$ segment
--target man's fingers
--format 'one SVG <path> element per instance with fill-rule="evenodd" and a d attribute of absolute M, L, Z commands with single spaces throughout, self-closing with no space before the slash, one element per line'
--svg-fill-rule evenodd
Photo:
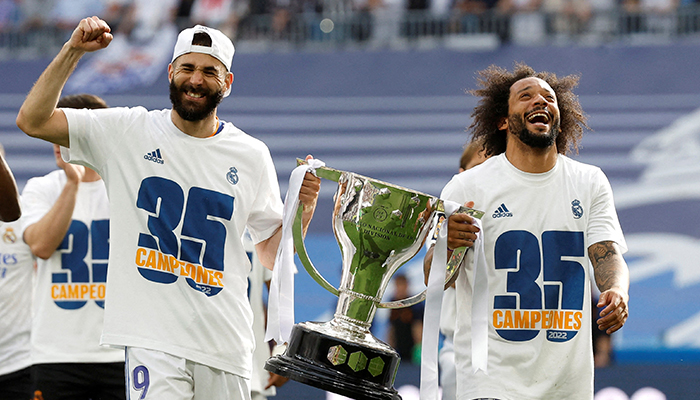
<path fill-rule="evenodd" d="M 450 217 L 449 222 L 450 230 L 455 229 L 461 231 L 470 232 L 474 233 L 479 232 L 479 228 L 474 225 L 474 220 L 471 216 L 464 214 L 455 213 Z"/>
<path fill-rule="evenodd" d="M 456 233 L 457 237 L 457 238 L 461 240 L 472 241 L 476 240 L 477 236 L 475 232 L 469 231 L 460 231 Z"/>
<path fill-rule="evenodd" d="M 313 196 L 317 195 L 320 189 L 320 178 L 317 177 L 310 173 L 306 173 L 305 177 L 300 188 L 300 194 L 309 195 Z"/>
<path fill-rule="evenodd" d="M 105 47 L 110 44 L 113 38 L 112 34 L 110 33 L 105 32 L 95 40 L 101 44 Z"/>
<path fill-rule="evenodd" d="M 478 227 L 473 224 L 473 220 L 471 216 L 466 215 L 462 214 L 457 216 L 453 215 L 450 219 L 448 226 L 450 231 L 475 233 L 481 231 Z"/>
<path fill-rule="evenodd" d="M 315 203 L 316 203 L 320 189 L 320 180 L 321 179 L 309 172 L 307 172 L 302 183 L 299 194 L 299 199 L 304 205 L 304 211 L 307 211 L 307 209 L 312 210 Z"/>
<path fill-rule="evenodd" d="M 603 292 L 598 303 L 598 307 L 606 306 L 600 313 L 600 317 L 597 322 L 599 329 L 605 331 L 609 334 L 615 332 L 623 327 L 629 315 L 627 303 L 619 296 L 614 292 Z"/>
<path fill-rule="evenodd" d="M 92 17 L 81 20 L 78 27 L 81 31 L 81 40 L 84 44 L 93 41 L 100 43 L 107 44 L 112 40 L 111 29 L 106 22 L 96 17 Z"/>
<path fill-rule="evenodd" d="M 605 331 L 609 334 L 617 331 L 623 327 L 628 317 L 627 311 L 621 311 L 623 312 L 610 314 L 606 317 L 602 318 L 598 320 L 598 326 L 600 330 Z"/>
<path fill-rule="evenodd" d="M 473 246 L 475 239 L 476 241 L 477 236 L 475 232 L 470 230 L 451 230 L 448 233 L 448 247 L 451 249 L 455 249 L 461 247 L 469 247 Z"/>
<path fill-rule="evenodd" d="M 98 23 L 94 20 L 94 17 L 90 18 L 85 18 L 85 26 L 83 30 L 84 32 L 83 39 L 86 43 L 92 40 L 97 36 Z"/>

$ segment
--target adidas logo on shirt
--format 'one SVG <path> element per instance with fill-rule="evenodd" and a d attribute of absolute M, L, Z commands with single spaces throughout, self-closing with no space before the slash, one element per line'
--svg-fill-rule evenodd
<path fill-rule="evenodd" d="M 156 150 L 152 152 L 145 155 L 144 154 L 144 159 L 152 161 L 160 164 L 164 164 L 164 161 L 161 155 L 160 149 L 156 149 Z"/>
<path fill-rule="evenodd" d="M 513 214 L 508 210 L 506 206 L 502 203 L 497 210 L 493 213 L 492 217 L 494 218 L 513 217 Z"/>

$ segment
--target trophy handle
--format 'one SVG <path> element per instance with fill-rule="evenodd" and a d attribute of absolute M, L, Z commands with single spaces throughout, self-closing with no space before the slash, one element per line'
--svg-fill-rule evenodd
<path fill-rule="evenodd" d="M 335 296 L 339 296 L 339 290 L 327 281 L 317 270 L 311 261 L 306 250 L 303 236 L 302 221 L 303 207 L 297 206 L 296 214 L 293 226 L 293 237 L 295 249 L 300 260 L 307 272 L 316 282 Z"/>
<path fill-rule="evenodd" d="M 453 284 L 457 277 L 457 271 L 459 266 L 464 258 L 468 249 L 467 247 L 462 247 L 454 250 L 450 259 L 447 264 L 447 273 L 444 288 L 446 289 Z M 395 309 L 409 307 L 421 302 L 426 299 L 426 293 L 427 289 L 424 289 L 423 291 L 415 295 L 405 299 L 388 302 L 383 302 L 378 304 L 379 308 Z"/>

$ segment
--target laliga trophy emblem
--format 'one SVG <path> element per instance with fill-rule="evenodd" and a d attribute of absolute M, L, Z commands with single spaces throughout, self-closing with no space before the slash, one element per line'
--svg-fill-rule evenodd
<path fill-rule="evenodd" d="M 326 323 L 308 322 L 294 324 L 286 353 L 269 359 L 265 366 L 267 370 L 303 383 L 356 399 L 401 399 L 393 385 L 400 359 L 397 351 L 370 334 L 370 327 L 378 307 L 391 308 L 409 307 L 425 299 L 425 291 L 406 299 L 385 303 L 381 300 L 391 278 L 397 269 L 417 254 L 423 245 L 435 213 L 444 210 L 443 202 L 435 197 L 349 172 L 322 167 L 315 170 L 318 177 L 338 182 L 333 213 L 333 229 L 342 253 L 342 273 L 340 285 L 337 289 L 319 274 L 309 258 L 304 245 L 301 220 L 302 208 L 298 207 L 293 226 L 294 245 L 302 264 L 315 281 L 339 298 L 334 318 Z M 456 250 L 448 264 L 446 284 L 451 283 L 466 251 L 463 247 Z M 480 219 L 484 213 L 463 207 L 459 210 Z"/>

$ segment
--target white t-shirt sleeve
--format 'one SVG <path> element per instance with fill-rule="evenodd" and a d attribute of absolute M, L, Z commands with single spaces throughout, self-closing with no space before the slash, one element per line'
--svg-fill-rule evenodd
<path fill-rule="evenodd" d="M 66 116 L 69 128 L 70 144 L 70 151 L 62 151 L 63 159 L 69 162 L 86 166 L 100 173 L 116 149 L 123 145 L 124 136 L 119 133 L 125 130 L 124 124 L 133 123 L 139 119 L 131 117 L 136 113 L 146 111 L 142 107 L 128 108 L 118 107 L 94 110 L 86 109 L 62 109 Z"/>
<path fill-rule="evenodd" d="M 624 254 L 627 250 L 627 246 L 624 238 L 615 207 L 614 202 L 612 189 L 607 178 L 603 172 L 598 169 L 594 182 L 596 182 L 595 192 L 591 206 L 591 215 L 587 232 L 588 238 L 588 242 L 592 244 L 604 241 L 613 241 L 617 243 Z"/>
<path fill-rule="evenodd" d="M 277 176 L 269 151 L 265 151 L 262 160 L 263 169 L 260 178 L 260 182 L 257 194 L 248 219 L 247 223 L 253 243 L 257 244 L 271 237 L 281 225 L 283 204 L 282 204 Z"/>
<path fill-rule="evenodd" d="M 62 190 L 63 186 L 56 180 L 45 176 L 32 178 L 27 181 L 22 193 L 22 204 L 23 212 L 22 219 L 24 228 L 37 222 L 46 215 L 53 205 L 56 199 Z"/>

